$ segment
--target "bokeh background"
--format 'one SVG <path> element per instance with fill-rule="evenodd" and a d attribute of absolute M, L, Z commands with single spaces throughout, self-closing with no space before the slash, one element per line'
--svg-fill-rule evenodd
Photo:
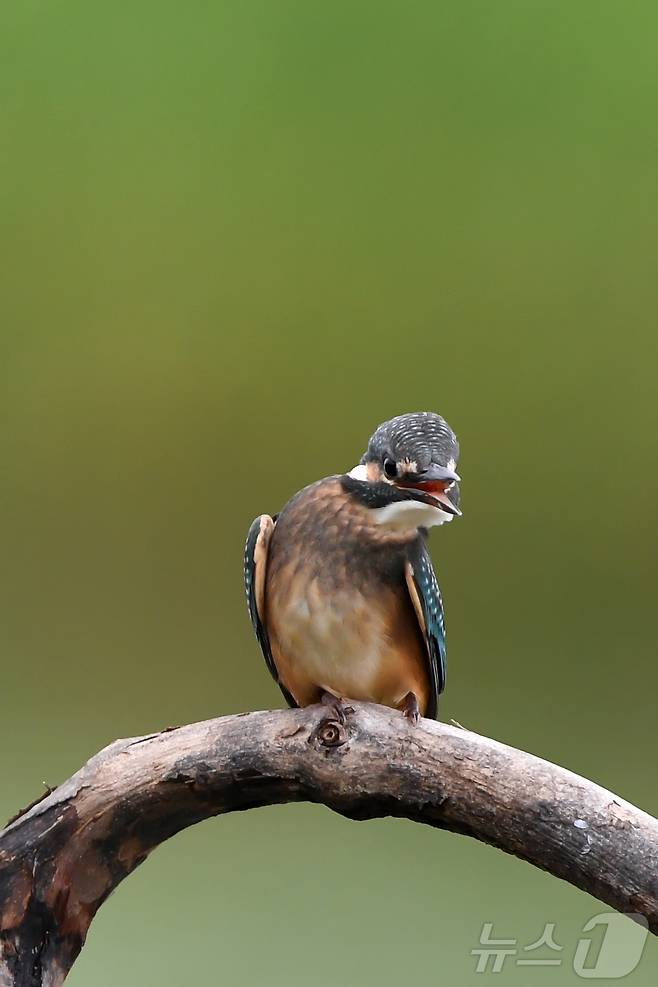
<path fill-rule="evenodd" d="M 441 713 L 479 731 L 560 762 L 656 812 L 655 539 L 656 175 L 657 5 L 600 0 L 489 3 L 260 0 L 90 2 L 26 0 L 0 6 L 0 269 L 1 789 L 3 818 L 73 772 L 89 755 L 118 736 L 282 702 L 252 638 L 243 600 L 241 546 L 252 516 L 277 509 L 307 481 L 354 465 L 376 423 L 404 410 L 436 409 L 446 416 L 461 438 L 464 517 L 431 538 L 449 617 L 449 684 Z M 162 846 L 103 906 L 69 982 L 74 985 L 299 984 L 485 983 L 470 953 L 486 920 L 498 935 L 530 944 L 550 921 L 567 958 L 559 970 L 504 968 L 509 982 L 576 983 L 569 960 L 583 923 L 604 908 L 588 896 L 488 847 L 399 820 L 352 824 L 317 806 L 268 808 L 204 823 Z M 630 985 L 654 984 L 658 950 L 652 942 Z"/>

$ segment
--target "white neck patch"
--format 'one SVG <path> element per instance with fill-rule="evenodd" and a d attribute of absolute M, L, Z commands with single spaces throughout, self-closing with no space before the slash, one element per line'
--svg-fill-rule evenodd
<path fill-rule="evenodd" d="M 366 464 L 357 464 L 347 475 L 357 480 L 364 481 L 368 480 L 367 472 L 367 468 Z"/>
<path fill-rule="evenodd" d="M 436 507 L 413 500 L 406 500 L 391 503 L 383 507 L 373 509 L 369 512 L 376 524 L 381 525 L 392 531 L 409 531 L 422 527 L 427 528 L 443 524 L 452 520 L 453 515 Z"/>

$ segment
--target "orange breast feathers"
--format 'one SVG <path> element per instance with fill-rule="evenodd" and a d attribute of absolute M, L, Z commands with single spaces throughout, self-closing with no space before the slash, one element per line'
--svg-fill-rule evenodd
<path fill-rule="evenodd" d="M 276 523 L 270 546 L 265 593 L 266 620 L 273 655 L 281 681 L 301 706 L 318 701 L 323 690 L 339 697 L 399 706 L 410 691 L 416 694 L 422 713 L 426 710 L 430 689 L 424 641 L 405 581 L 403 541 L 398 534 L 391 538 L 368 522 L 368 509 L 352 501 L 343 491 L 338 480 L 329 479 L 304 490 L 291 503 Z"/>

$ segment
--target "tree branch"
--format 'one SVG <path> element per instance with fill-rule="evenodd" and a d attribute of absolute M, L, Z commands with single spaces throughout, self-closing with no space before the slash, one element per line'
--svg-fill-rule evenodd
<path fill-rule="evenodd" d="M 477 838 L 528 861 L 586 891 L 618 910 L 645 915 L 653 932 L 658 932 L 658 820 L 591 782 L 549 762 L 461 729 L 425 720 L 414 728 L 398 713 L 382 707 L 355 703 L 344 727 L 317 707 L 229 716 L 144 737 L 117 741 L 93 757 L 82 769 L 0 832 L 0 987 L 56 987 L 63 982 L 83 944 L 92 918 L 109 893 L 160 843 L 187 826 L 217 814 L 269 804 L 302 801 L 322 803 L 353 820 L 395 815 Z"/>

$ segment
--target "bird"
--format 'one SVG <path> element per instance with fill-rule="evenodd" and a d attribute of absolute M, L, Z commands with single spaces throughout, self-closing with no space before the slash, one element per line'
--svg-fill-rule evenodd
<path fill-rule="evenodd" d="M 428 530 L 460 515 L 459 445 L 455 433 L 441 416 L 431 411 L 401 414 L 377 426 L 358 464 L 347 472 L 320 479 L 295 494 L 277 515 L 262 514 L 252 522 L 245 545 L 244 578 L 249 616 L 266 663 L 288 704 L 294 708 L 323 703 L 344 723 L 347 700 L 377 703 L 400 710 L 414 726 L 423 717 L 438 718 L 439 697 L 446 684 L 446 642 L 443 601 L 428 548 Z"/>

